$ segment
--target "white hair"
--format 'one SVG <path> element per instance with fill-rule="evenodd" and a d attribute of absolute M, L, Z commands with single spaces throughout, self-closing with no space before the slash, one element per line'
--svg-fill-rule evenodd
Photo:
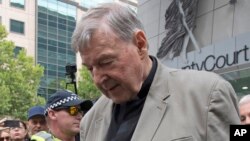
<path fill-rule="evenodd" d="M 82 51 L 83 48 L 88 47 L 89 47 L 89 43 L 95 31 L 97 31 L 100 27 L 104 27 L 101 25 L 107 25 L 116 36 L 121 39 L 125 41 L 128 41 L 133 40 L 134 35 L 133 35 L 137 28 L 144 31 L 143 26 L 140 21 L 137 17 L 136 13 L 131 9 L 129 8 L 116 3 L 107 3 L 91 9 L 85 14 L 84 14 L 82 18 L 77 24 L 72 37 L 72 48 L 73 48 L 75 52 Z M 105 29 L 101 28 L 101 29 L 105 31 Z"/>
<path fill-rule="evenodd" d="M 245 103 L 250 103 L 250 94 L 248 94 L 244 96 L 240 99 L 239 104 L 240 105 L 247 104 Z"/>

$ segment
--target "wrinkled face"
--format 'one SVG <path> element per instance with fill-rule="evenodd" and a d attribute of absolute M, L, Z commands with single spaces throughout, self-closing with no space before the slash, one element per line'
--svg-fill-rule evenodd
<path fill-rule="evenodd" d="M 145 78 L 145 70 L 144 66 L 143 57 L 147 56 L 147 48 L 145 43 L 141 43 L 140 39 L 145 37 L 143 33 L 143 37 L 135 37 L 134 41 L 129 42 L 125 42 L 119 39 L 113 34 L 111 33 L 107 35 L 107 34 L 99 30 L 93 34 L 89 47 L 83 49 L 80 53 L 83 63 L 90 71 L 92 75 L 94 82 L 104 95 L 111 99 L 116 103 L 123 103 L 129 101 L 135 97 L 139 91 L 143 82 Z"/>
<path fill-rule="evenodd" d="M 250 124 L 250 102 L 243 104 L 239 106 L 240 115 L 241 123 L 244 124 Z"/>
<path fill-rule="evenodd" d="M 11 127 L 10 130 L 10 136 L 11 140 L 19 140 L 24 139 L 27 134 L 27 131 L 22 123 L 20 121 L 20 127 Z"/>
<path fill-rule="evenodd" d="M 67 109 L 65 108 L 66 109 L 52 110 L 52 109 L 48 111 L 48 115 L 50 118 L 50 122 L 52 123 L 53 121 L 56 127 L 57 127 L 61 134 L 63 134 L 69 136 L 74 136 L 78 133 L 80 132 L 80 122 L 83 116 L 83 113 L 81 112 L 79 112 L 75 115 L 70 115 L 68 107 Z M 76 105 L 76 108 L 77 106 L 80 110 L 80 105 Z"/>
<path fill-rule="evenodd" d="M 29 119 L 28 124 L 28 130 L 29 128 L 30 135 L 34 135 L 36 133 L 40 131 L 47 131 L 47 129 L 48 129 L 46 124 L 45 117 L 43 116 L 37 115 L 39 116 L 35 116 Z"/>

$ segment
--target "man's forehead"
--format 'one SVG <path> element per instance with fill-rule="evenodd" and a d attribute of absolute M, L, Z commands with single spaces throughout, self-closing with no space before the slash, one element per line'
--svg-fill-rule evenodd
<path fill-rule="evenodd" d="M 94 53 L 90 54 L 92 55 L 88 54 L 88 51 L 84 52 L 86 53 L 81 54 L 82 61 L 82 65 L 87 66 L 100 59 L 104 59 L 103 58 L 112 56 L 113 52 L 114 54 L 114 49 L 116 44 L 108 44 L 110 45 L 102 46 L 98 46 L 95 50 L 94 48 Z"/>

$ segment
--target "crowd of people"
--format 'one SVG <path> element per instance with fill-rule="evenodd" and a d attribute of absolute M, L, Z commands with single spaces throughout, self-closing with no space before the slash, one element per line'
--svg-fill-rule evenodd
<path fill-rule="evenodd" d="M 95 84 L 101 90 L 103 94 L 93 106 L 92 102 L 88 100 L 82 100 L 74 93 L 67 91 L 59 91 L 50 96 L 44 107 L 36 106 L 29 109 L 27 118 L 28 120 L 27 124 L 19 120 L 9 120 L 3 119 L 1 122 L 1 132 L 0 141 L 23 141 L 27 140 L 40 141 L 45 141 L 49 140 L 58 141 L 145 141 L 155 140 L 158 141 L 181 140 L 214 141 L 225 141 L 229 140 L 229 126 L 232 124 L 250 124 L 250 95 L 244 97 L 238 102 L 236 94 L 230 83 L 214 73 L 202 71 L 172 69 L 165 66 L 155 57 L 148 54 L 148 41 L 142 25 L 140 21 L 132 10 L 117 3 L 107 3 L 94 8 L 89 9 L 77 25 L 72 38 L 72 46 L 75 51 L 80 53 L 82 59 L 83 65 L 87 67 L 91 73 Z"/>
<path fill-rule="evenodd" d="M 92 107 L 93 103 L 89 100 L 82 100 L 75 94 L 71 92 L 67 91 L 59 91 L 51 95 L 47 102 L 45 106 L 36 106 L 32 107 L 28 110 L 27 123 L 21 120 L 15 119 L 9 119 L 5 118 L 0 121 L 1 124 L 0 129 L 0 141 L 80 141 L 79 135 L 80 129 L 80 122 L 85 113 Z"/>

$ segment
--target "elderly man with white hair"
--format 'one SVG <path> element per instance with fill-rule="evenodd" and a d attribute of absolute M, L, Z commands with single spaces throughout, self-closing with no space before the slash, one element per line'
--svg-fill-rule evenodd
<path fill-rule="evenodd" d="M 240 117 L 242 125 L 243 124 L 250 124 L 250 94 L 249 94 L 247 95 L 246 95 L 240 99 L 239 104 Z"/>

